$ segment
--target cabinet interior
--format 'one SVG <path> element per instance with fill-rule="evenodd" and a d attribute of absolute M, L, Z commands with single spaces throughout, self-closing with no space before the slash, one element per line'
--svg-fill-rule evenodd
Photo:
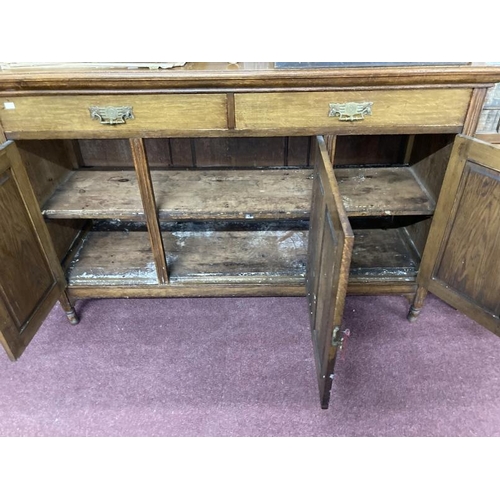
<path fill-rule="evenodd" d="M 154 190 L 156 208 L 169 276 L 168 288 L 210 285 L 249 287 L 249 293 L 254 293 L 252 286 L 283 286 L 282 292 L 303 293 L 306 273 L 308 231 L 314 168 L 311 152 L 315 137 L 144 139 L 144 145 Z M 145 288 L 159 287 L 152 247 L 129 141 L 120 139 L 104 140 L 67 140 L 17 141 L 34 190 L 71 288 L 119 286 Z M 377 288 L 410 293 L 414 288 L 415 279 L 446 168 L 454 135 L 453 134 L 340 136 L 332 142 L 331 157 L 343 204 L 355 235 L 349 283 L 350 293 L 376 293 Z"/>

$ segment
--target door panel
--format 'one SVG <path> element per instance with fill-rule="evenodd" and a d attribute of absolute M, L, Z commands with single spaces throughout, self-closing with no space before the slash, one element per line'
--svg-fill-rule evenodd
<path fill-rule="evenodd" d="M 321 403 L 322 408 L 328 408 L 336 355 L 341 342 L 342 317 L 349 273 L 349 269 L 354 237 L 342 203 L 334 173 L 323 138 L 318 137 L 315 149 L 315 168 L 313 186 L 313 197 L 310 224 L 308 254 L 308 271 L 306 283 L 310 313 L 312 337 Z"/>
<path fill-rule="evenodd" d="M 494 332 L 500 336 L 500 148 L 477 140 L 459 136 L 456 140 L 437 207 L 427 246 L 424 253 L 418 280 L 419 285 L 430 291 Z"/>
<path fill-rule="evenodd" d="M 11 359 L 18 358 L 64 289 L 65 282 L 58 262 L 52 247 L 37 203 L 16 147 L 13 143 L 6 143 L 0 147 L 0 232 L 1 236 L 0 241 L 0 341 Z"/>

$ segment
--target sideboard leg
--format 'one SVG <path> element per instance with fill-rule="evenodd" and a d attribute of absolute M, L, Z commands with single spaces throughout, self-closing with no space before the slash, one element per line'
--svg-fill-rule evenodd
<path fill-rule="evenodd" d="M 408 321 L 415 322 L 419 315 L 423 306 L 423 304 L 427 295 L 427 289 L 423 287 L 419 286 L 416 292 L 414 297 L 413 302 L 409 310 L 407 317 Z"/>
<path fill-rule="evenodd" d="M 80 320 L 66 292 L 63 292 L 59 298 L 59 301 L 61 306 L 65 312 L 70 323 L 74 325 L 78 324 Z"/>

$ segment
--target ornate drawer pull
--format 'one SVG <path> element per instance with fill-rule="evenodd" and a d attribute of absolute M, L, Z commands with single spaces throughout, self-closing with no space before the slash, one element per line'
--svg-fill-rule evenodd
<path fill-rule="evenodd" d="M 355 102 L 348 102 L 344 103 L 329 103 L 330 109 L 328 116 L 333 117 L 338 117 L 340 121 L 352 121 L 363 120 L 366 115 L 372 115 L 372 108 L 373 102 L 363 102 L 359 103 Z"/>
<path fill-rule="evenodd" d="M 91 118 L 100 121 L 100 123 L 112 125 L 123 124 L 125 123 L 127 119 L 135 119 L 132 111 L 132 106 L 120 106 L 116 107 L 112 106 L 103 107 L 95 106 L 91 106 L 89 109 Z"/>

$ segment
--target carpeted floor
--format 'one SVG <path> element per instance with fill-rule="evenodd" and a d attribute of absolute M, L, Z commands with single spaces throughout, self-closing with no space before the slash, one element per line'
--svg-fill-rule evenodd
<path fill-rule="evenodd" d="M 305 298 L 266 298 L 131 300 L 91 300 L 76 303 L 83 321 L 75 328 L 68 323 L 63 312 L 56 306 L 21 359 L 12 364 L 4 354 L 0 359 L 0 436 L 500 436 L 500 339 L 431 295 L 417 323 L 409 324 L 405 318 L 408 302 L 402 297 L 348 297 L 344 321 L 352 333 L 343 360 L 338 362 L 329 411 L 320 410 Z"/>

